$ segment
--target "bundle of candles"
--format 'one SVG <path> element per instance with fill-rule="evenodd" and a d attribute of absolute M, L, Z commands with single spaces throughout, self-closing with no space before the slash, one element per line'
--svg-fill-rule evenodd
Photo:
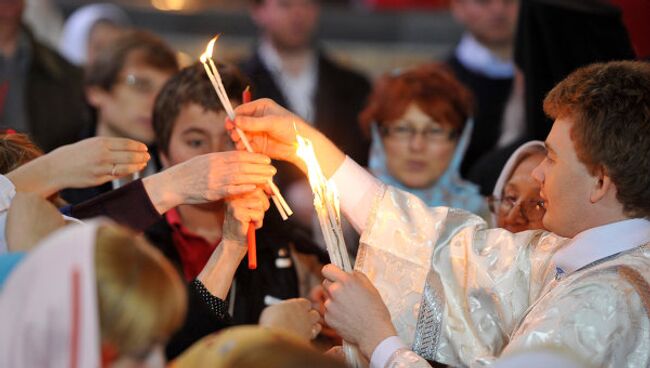
<path fill-rule="evenodd" d="M 203 65 L 216 93 L 230 120 L 235 122 L 235 114 L 217 68 L 212 58 L 214 45 L 218 38 L 217 34 L 209 43 L 204 53 L 200 56 L 200 60 Z M 283 219 L 287 220 L 293 213 L 291 209 L 279 191 L 276 185 L 269 179 L 268 184 L 272 192 L 271 198 Z M 248 241 L 248 260 L 250 269 L 255 269 L 257 264 L 256 260 L 255 237 L 255 229 L 252 222 L 249 226 L 247 235 Z M 246 136 L 240 128 L 236 127 L 236 132 L 248 152 L 254 152 Z M 250 91 L 247 89 L 242 97 L 242 102 L 249 102 L 250 98 Z"/>
<path fill-rule="evenodd" d="M 299 135 L 296 128 L 296 138 L 298 143 L 297 154 L 306 164 L 308 171 L 308 178 L 314 197 L 314 206 L 325 241 L 328 253 L 333 264 L 347 272 L 352 272 L 352 267 L 343 236 L 341 222 L 338 191 L 334 183 L 326 179 L 318 162 L 311 141 Z M 361 362 L 360 355 L 358 351 L 355 347 L 344 342 L 343 347 L 348 366 L 355 368 L 365 366 Z"/>

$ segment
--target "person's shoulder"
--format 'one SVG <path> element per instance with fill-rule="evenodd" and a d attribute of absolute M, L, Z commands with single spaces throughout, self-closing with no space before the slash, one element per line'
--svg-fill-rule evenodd
<path fill-rule="evenodd" d="M 365 85 L 369 88 L 370 84 L 369 80 L 364 74 L 357 70 L 356 70 L 349 66 L 341 64 L 333 59 L 324 52 L 320 50 L 319 55 L 319 67 L 324 75 L 331 76 L 336 79 L 333 80 L 342 81 L 343 79 L 347 83 L 350 81 L 360 84 Z"/>
<path fill-rule="evenodd" d="M 32 48 L 32 68 L 41 72 L 44 73 L 51 78 L 63 81 L 70 80 L 82 80 L 82 70 L 68 61 L 56 51 L 35 39 L 31 34 L 29 35 Z"/>

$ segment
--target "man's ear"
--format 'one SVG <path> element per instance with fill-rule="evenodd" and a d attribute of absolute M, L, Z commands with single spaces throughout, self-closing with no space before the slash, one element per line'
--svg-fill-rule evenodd
<path fill-rule="evenodd" d="M 595 170 L 594 177 L 594 184 L 591 191 L 590 198 L 591 203 L 596 203 L 606 197 L 610 190 L 615 190 L 615 186 L 607 172 L 604 167 L 600 166 Z"/>
<path fill-rule="evenodd" d="M 105 102 L 109 96 L 108 92 L 102 88 L 97 86 L 89 86 L 85 88 L 85 92 L 86 98 L 89 104 L 95 108 L 100 109 L 105 103 Z"/>

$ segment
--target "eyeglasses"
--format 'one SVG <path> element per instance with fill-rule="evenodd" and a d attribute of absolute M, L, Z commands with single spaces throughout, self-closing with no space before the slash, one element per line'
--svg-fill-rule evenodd
<path fill-rule="evenodd" d="M 491 212 L 498 215 L 507 215 L 518 205 L 521 216 L 530 222 L 532 222 L 541 220 L 544 215 L 546 210 L 544 206 L 544 202 L 540 200 L 522 200 L 512 197 L 499 198 L 491 195 L 488 199 L 489 208 Z"/>
<path fill-rule="evenodd" d="M 135 91 L 144 95 L 153 94 L 157 93 L 161 86 L 157 86 L 152 80 L 145 77 L 140 77 L 133 74 L 129 74 L 121 81 L 124 83 Z"/>
<path fill-rule="evenodd" d="M 426 141 L 430 143 L 436 143 L 448 141 L 456 137 L 456 133 L 455 130 L 449 130 L 436 127 L 429 127 L 422 130 L 419 130 L 414 127 L 406 125 L 397 125 L 383 126 L 380 126 L 380 132 L 396 140 L 403 142 L 407 142 L 413 139 L 417 135 L 421 134 Z"/>

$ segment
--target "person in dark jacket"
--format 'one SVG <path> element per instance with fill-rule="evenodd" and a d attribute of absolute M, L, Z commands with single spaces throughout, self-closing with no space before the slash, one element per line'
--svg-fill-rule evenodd
<path fill-rule="evenodd" d="M 471 166 L 487 152 L 499 145 L 505 145 L 519 138 L 524 132 L 524 125 L 507 127 L 502 123 L 506 105 L 513 90 L 515 71 L 513 60 L 513 47 L 519 0 L 452 0 L 450 4 L 453 16 L 466 29 L 461 40 L 447 59 L 447 63 L 452 69 L 456 77 L 471 90 L 475 97 L 474 128 L 460 172 L 464 177 Z"/>
<path fill-rule="evenodd" d="M 234 149 L 225 127 L 226 114 L 201 64 L 194 64 L 175 75 L 163 87 L 154 104 L 153 121 L 155 140 L 163 166 L 167 168 L 182 163 L 195 157 L 215 152 L 228 151 Z M 227 298 L 228 309 L 234 324 L 256 324 L 262 311 L 267 305 L 298 296 L 298 280 L 286 237 L 272 224 L 273 218 L 265 218 L 265 226 L 257 232 L 257 270 L 249 270 L 245 259 L 235 273 L 233 285 Z M 197 278 L 222 239 L 226 206 L 224 200 L 210 203 L 181 205 L 166 212 L 161 220 L 145 231 L 147 238 L 171 260 L 188 284 Z M 247 84 L 242 74 L 235 68 L 220 67 L 220 71 L 224 86 L 233 103 L 237 104 Z M 252 183 L 264 184 L 269 172 L 259 173 L 253 164 L 232 172 L 231 175 L 241 175 Z M 183 350 L 168 345 L 168 355 Z M 201 320 L 195 320 L 193 328 L 203 328 Z M 212 175 L 206 175 L 207 180 L 218 180 Z M 264 165 L 263 170 L 273 169 Z"/>
<path fill-rule="evenodd" d="M 60 146 L 75 142 L 79 131 L 89 116 L 84 98 L 82 84 L 82 71 L 70 64 L 57 53 L 36 40 L 28 28 L 20 23 L 24 7 L 24 0 L 10 0 L 0 3 L 0 128 L 11 128 L 20 132 L 29 134 L 35 143 L 44 151 L 48 152 Z"/>
<path fill-rule="evenodd" d="M 251 58 L 243 63 L 242 69 L 252 83 L 252 93 L 254 98 L 270 98 L 305 119 L 314 123 L 315 127 L 329 138 L 357 162 L 363 165 L 367 164 L 370 142 L 364 135 L 358 125 L 358 115 L 364 106 L 371 87 L 366 77 L 333 61 L 317 44 L 314 38 L 319 16 L 319 0 L 254 0 L 251 15 L 261 33 L 259 43 Z M 281 162 L 278 166 L 277 182 L 281 189 L 302 177 L 299 171 Z"/>

